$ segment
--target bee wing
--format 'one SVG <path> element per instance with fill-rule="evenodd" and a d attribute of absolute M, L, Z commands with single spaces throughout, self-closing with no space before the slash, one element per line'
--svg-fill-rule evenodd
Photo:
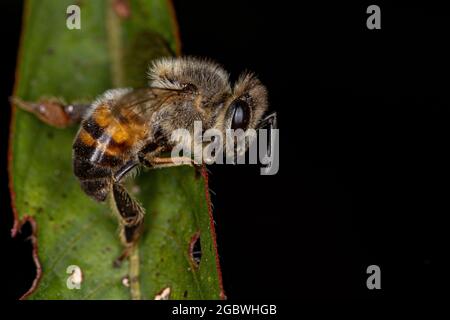
<path fill-rule="evenodd" d="M 129 114 L 133 114 L 142 115 L 147 113 L 152 112 L 158 109 L 170 98 L 180 93 L 180 90 L 168 89 L 157 88 L 153 88 L 149 87 L 149 88 L 136 89 L 124 95 L 113 104 L 112 109 L 113 113 L 119 112 L 123 115 Z"/>

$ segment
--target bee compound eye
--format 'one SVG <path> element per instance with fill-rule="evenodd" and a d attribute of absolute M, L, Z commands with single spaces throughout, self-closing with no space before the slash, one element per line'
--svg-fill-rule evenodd
<path fill-rule="evenodd" d="M 233 101 L 230 107 L 232 114 L 232 116 L 231 129 L 235 130 L 237 129 L 241 129 L 245 130 L 247 127 L 249 123 L 250 117 L 250 109 L 248 103 L 242 100 L 237 100 Z"/>

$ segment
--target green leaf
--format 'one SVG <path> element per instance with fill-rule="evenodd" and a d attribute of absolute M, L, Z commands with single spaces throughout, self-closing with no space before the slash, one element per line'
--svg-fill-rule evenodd
<path fill-rule="evenodd" d="M 122 246 L 119 240 L 117 220 L 107 205 L 94 202 L 84 194 L 72 172 L 71 162 L 72 144 L 77 128 L 58 129 L 47 126 L 31 114 L 15 109 L 12 121 L 9 168 L 15 216 L 14 235 L 25 221 L 32 221 L 38 271 L 38 277 L 26 297 L 32 299 L 130 299 L 130 289 L 126 285 L 129 266 L 128 261 L 119 268 L 113 268 L 113 260 L 121 254 Z M 81 30 L 69 30 L 66 26 L 66 8 L 74 2 L 70 0 L 40 0 L 27 2 L 24 15 L 24 25 L 14 95 L 33 102 L 43 96 L 57 96 L 69 101 L 89 101 L 113 86 L 124 85 L 145 86 L 146 65 L 156 57 L 177 52 L 176 27 L 169 2 L 164 0 L 130 0 L 130 16 L 126 18 L 117 16 L 114 6 L 127 3 L 123 1 L 76 1 L 81 9 Z M 220 270 L 216 249 L 214 227 L 210 213 L 209 197 L 206 175 L 197 176 L 195 170 L 189 167 L 174 168 L 144 172 L 136 179 L 137 196 L 146 209 L 145 230 L 139 245 L 140 271 L 139 283 L 143 299 L 152 299 L 165 288 L 170 287 L 170 299 L 223 299 Z M 80 289 L 69 289 L 67 267 L 77 265 L 83 274 Z M 198 232 L 203 256 L 198 267 L 191 257 L 190 245 Z"/>

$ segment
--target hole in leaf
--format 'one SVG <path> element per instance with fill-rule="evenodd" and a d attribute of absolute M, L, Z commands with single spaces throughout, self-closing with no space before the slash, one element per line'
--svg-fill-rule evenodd
<path fill-rule="evenodd" d="M 7 265 L 7 272 L 8 276 L 6 280 L 7 286 L 10 290 L 7 295 L 14 299 L 19 298 L 32 287 L 38 271 L 33 256 L 33 244 L 31 240 L 32 234 L 33 233 L 31 224 L 28 220 L 22 226 L 20 230 L 14 238 L 8 237 L 7 246 L 11 251 L 6 254 L 10 257 L 6 259 L 10 261 Z"/>
<path fill-rule="evenodd" d="M 167 287 L 163 289 L 155 296 L 155 300 L 169 300 L 170 294 L 171 292 L 171 288 L 169 287 Z"/>
<path fill-rule="evenodd" d="M 123 286 L 128 287 L 130 286 L 130 281 L 128 276 L 126 276 L 122 278 L 122 282 L 121 280 Z"/>
<path fill-rule="evenodd" d="M 200 231 L 198 231 L 192 236 L 189 248 L 189 255 L 193 263 L 196 267 L 198 267 L 200 263 L 202 255 L 201 243 L 200 238 Z"/>

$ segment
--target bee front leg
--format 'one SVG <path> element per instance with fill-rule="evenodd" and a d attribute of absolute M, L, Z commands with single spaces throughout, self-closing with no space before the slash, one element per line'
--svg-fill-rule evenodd
<path fill-rule="evenodd" d="M 66 104 L 59 99 L 55 98 L 44 98 L 37 102 L 32 102 L 24 101 L 17 97 L 11 97 L 10 99 L 11 103 L 24 110 L 33 114 L 42 121 L 48 125 L 60 128 L 64 128 L 81 121 L 86 110 L 91 104 Z"/>

